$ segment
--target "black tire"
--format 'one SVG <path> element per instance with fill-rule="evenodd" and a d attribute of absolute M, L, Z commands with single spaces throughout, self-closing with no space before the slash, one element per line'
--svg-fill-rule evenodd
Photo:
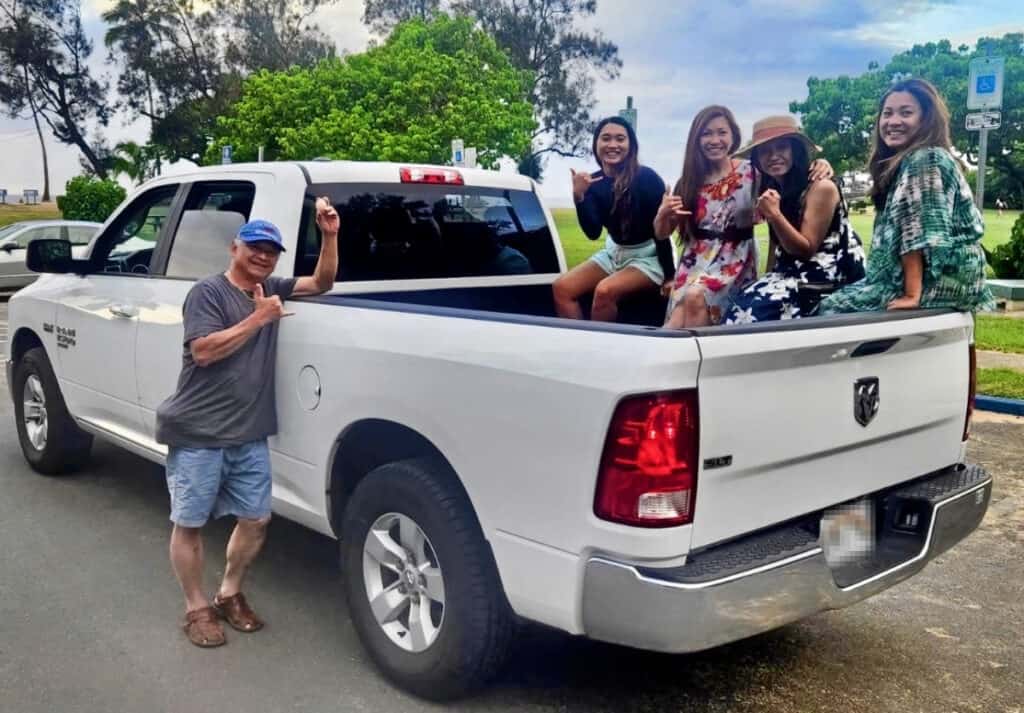
<path fill-rule="evenodd" d="M 69 415 L 50 362 L 43 347 L 36 347 L 27 351 L 15 365 L 12 377 L 12 392 L 18 436 L 24 457 L 35 471 L 45 475 L 57 475 L 73 471 L 87 461 L 92 443 L 92 436 L 82 431 Z M 33 376 L 42 388 L 45 406 L 45 421 L 41 427 L 46 441 L 38 446 L 33 443 L 25 417 L 25 385 Z"/>
<path fill-rule="evenodd" d="M 437 459 L 423 458 L 390 463 L 373 470 L 358 484 L 345 509 L 340 547 L 345 592 L 352 621 L 364 646 L 383 673 L 400 687 L 420 697 L 436 701 L 449 700 L 466 695 L 490 680 L 505 662 L 517 623 L 502 589 L 495 562 L 465 492 L 446 463 Z M 420 653 L 403 650 L 389 638 L 371 610 L 364 574 L 363 549 L 369 529 L 380 517 L 394 512 L 414 520 L 426 537 L 442 572 L 445 596 L 443 617 L 434 643 Z"/>

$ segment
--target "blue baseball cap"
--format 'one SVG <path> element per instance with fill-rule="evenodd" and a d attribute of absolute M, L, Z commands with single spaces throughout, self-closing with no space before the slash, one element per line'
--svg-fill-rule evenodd
<path fill-rule="evenodd" d="M 275 225 L 265 220 L 253 220 L 244 224 L 239 230 L 237 238 L 245 243 L 268 242 L 274 244 L 283 253 L 285 249 L 280 231 Z"/>

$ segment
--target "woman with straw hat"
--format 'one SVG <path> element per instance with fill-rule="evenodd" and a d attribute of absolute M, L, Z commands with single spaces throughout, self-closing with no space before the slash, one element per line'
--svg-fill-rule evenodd
<path fill-rule="evenodd" d="M 741 144 L 740 130 L 731 111 L 724 106 L 712 105 L 701 110 L 692 122 L 687 139 L 682 175 L 672 193 L 666 193 L 654 221 L 654 230 L 656 238 L 667 238 L 677 230 L 681 255 L 674 277 L 662 287 L 669 297 L 665 326 L 678 328 L 718 324 L 736 293 L 756 278 L 757 252 L 753 229 L 755 217 L 753 188 L 757 174 L 749 161 L 735 159 L 732 155 Z M 830 164 L 820 159 L 814 162 L 811 179 L 830 178 L 833 174 Z"/>
<path fill-rule="evenodd" d="M 758 211 L 769 227 L 770 243 L 769 272 L 737 294 L 723 321 L 728 324 L 744 323 L 804 317 L 815 311 L 822 296 L 840 286 L 857 281 L 864 275 L 864 252 L 860 240 L 850 226 L 847 209 L 839 188 L 833 181 L 809 181 L 807 172 L 811 157 L 820 150 L 802 131 L 793 116 L 770 116 L 755 123 L 752 141 L 737 152 L 736 157 L 749 158 L 760 176 L 757 204 Z"/>

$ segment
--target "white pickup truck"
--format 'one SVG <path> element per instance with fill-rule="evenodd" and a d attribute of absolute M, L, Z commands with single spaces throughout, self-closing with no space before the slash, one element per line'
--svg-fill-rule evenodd
<path fill-rule="evenodd" d="M 375 163 L 311 162 L 220 166 L 150 181 L 129 198 L 97 234 L 85 259 L 75 259 L 59 241 L 31 243 L 30 266 L 48 274 L 10 299 L 8 377 L 24 456 L 42 474 L 62 474 L 83 461 L 95 435 L 159 463 L 167 451 L 154 440 L 155 408 L 175 387 L 182 354 L 181 305 L 194 281 L 225 268 L 229 241 L 244 219 L 261 217 L 280 225 L 288 249 L 276 267 L 278 276 L 311 274 L 319 249 L 313 197 L 327 194 L 341 213 L 340 269 L 330 294 L 288 302 L 295 315 L 280 324 L 276 385 L 280 432 L 272 440 L 274 511 L 339 541 L 349 611 L 363 643 L 387 676 L 417 694 L 438 699 L 463 694 L 496 672 L 520 617 L 586 637 L 662 652 L 693 652 L 767 631 L 824 610 L 847 606 L 911 576 L 976 528 L 987 510 L 992 482 L 981 468 L 962 462 L 973 397 L 971 316 L 948 311 L 893 312 L 680 331 L 662 329 L 659 302 L 624 306 L 622 324 L 556 318 L 549 285 L 566 266 L 552 218 L 528 178 L 485 171 Z"/>

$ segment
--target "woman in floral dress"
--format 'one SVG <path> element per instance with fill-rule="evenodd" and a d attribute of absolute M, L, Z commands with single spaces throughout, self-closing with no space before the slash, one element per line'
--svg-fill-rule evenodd
<path fill-rule="evenodd" d="M 824 299 L 818 313 L 827 313 L 943 307 L 972 311 L 991 308 L 995 302 L 985 283 L 985 259 L 980 243 L 984 230 L 981 216 L 974 204 L 968 184 L 951 153 L 948 107 L 932 85 L 923 79 L 909 79 L 893 85 L 882 98 L 875 127 L 869 168 L 874 182 L 871 195 L 876 208 L 872 247 L 865 278 Z"/>
<path fill-rule="evenodd" d="M 732 159 L 731 155 L 739 147 L 741 138 L 739 128 L 731 111 L 724 106 L 712 105 L 700 111 L 692 123 L 687 141 L 682 175 L 672 194 L 666 193 L 654 222 L 656 238 L 665 238 L 677 230 L 682 254 L 674 278 L 662 288 L 670 295 L 665 327 L 691 327 L 719 323 L 736 292 L 756 278 L 757 252 L 753 234 L 755 218 L 753 195 L 755 173 L 749 161 Z M 831 165 L 820 160 L 811 166 L 812 180 L 832 177 Z"/>
<path fill-rule="evenodd" d="M 769 226 L 771 254 L 769 272 L 737 294 L 723 321 L 728 324 L 799 318 L 813 313 L 823 295 L 839 286 L 854 282 L 864 277 L 864 250 L 849 221 L 847 208 L 837 185 L 831 181 L 809 182 L 807 173 L 810 156 L 820 150 L 801 130 L 795 118 L 789 115 L 769 117 L 756 122 L 752 141 L 735 155 L 749 157 L 761 176 L 757 209 Z"/>

